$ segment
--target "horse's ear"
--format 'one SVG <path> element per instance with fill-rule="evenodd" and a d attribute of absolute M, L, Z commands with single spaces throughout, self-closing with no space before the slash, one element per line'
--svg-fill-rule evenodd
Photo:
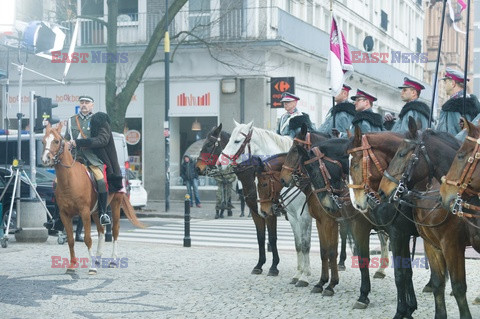
<path fill-rule="evenodd" d="M 253 121 L 252 121 L 247 124 L 248 130 L 252 130 L 251 129 L 253 125 Z"/>
<path fill-rule="evenodd" d="M 234 118 L 233 120 L 236 127 L 239 125 L 239 124 Z"/>
<path fill-rule="evenodd" d="M 51 125 L 48 121 L 48 123 L 46 127 L 45 126 L 46 130 L 50 130 L 51 129 Z"/>
<path fill-rule="evenodd" d="M 469 136 L 473 136 L 474 135 L 470 135 L 474 133 L 476 128 L 474 124 L 466 119 L 467 118 L 462 117 L 460 120 L 461 122 L 462 120 L 464 124 L 463 127 L 467 129 L 467 132 Z"/>
<path fill-rule="evenodd" d="M 59 133 L 61 133 L 63 125 L 62 126 L 62 122 L 59 122 L 56 128 Z"/>
<path fill-rule="evenodd" d="M 302 123 L 301 129 L 300 134 L 301 132 L 301 137 L 299 137 L 303 139 L 306 135 L 308 131 L 308 127 L 306 123 Z"/>
<path fill-rule="evenodd" d="M 411 138 L 416 139 L 418 135 L 417 130 L 418 130 L 416 121 L 415 120 L 412 116 L 409 116 L 408 122 L 409 134 Z"/>
<path fill-rule="evenodd" d="M 216 136 L 220 136 L 219 135 L 222 129 L 222 123 L 220 123 L 218 127 L 217 125 L 216 129 L 215 127 L 212 133 L 212 135 Z"/>
<path fill-rule="evenodd" d="M 362 143 L 361 138 L 362 140 L 362 133 L 360 127 L 357 125 L 355 125 L 354 143 L 355 146 L 360 146 Z"/>
<path fill-rule="evenodd" d="M 351 138 L 353 136 L 350 130 L 348 128 L 346 131 L 348 139 L 349 138 Z"/>

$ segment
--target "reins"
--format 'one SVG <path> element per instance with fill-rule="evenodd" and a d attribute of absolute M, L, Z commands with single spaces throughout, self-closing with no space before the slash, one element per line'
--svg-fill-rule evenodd
<path fill-rule="evenodd" d="M 253 132 L 253 129 L 250 129 L 248 133 L 246 134 L 242 132 L 239 133 L 245 137 L 245 138 L 239 149 L 237 151 L 233 156 L 230 156 L 226 154 L 222 151 L 221 155 L 223 155 L 227 158 L 232 161 L 235 161 L 245 150 L 248 145 L 248 150 L 249 158 L 251 158 L 251 148 L 250 144 Z"/>
<path fill-rule="evenodd" d="M 76 154 L 77 156 L 76 152 L 74 158 L 73 156 L 73 161 L 71 165 L 66 165 L 62 163 L 62 159 L 60 156 L 64 153 L 65 149 L 65 144 L 64 139 L 60 139 L 60 147 L 56 154 L 53 153 L 50 148 L 45 148 L 49 153 L 53 155 L 53 157 L 52 159 L 54 163 L 54 165 L 60 164 L 61 166 L 66 168 L 70 168 L 74 166 L 76 162 Z"/>

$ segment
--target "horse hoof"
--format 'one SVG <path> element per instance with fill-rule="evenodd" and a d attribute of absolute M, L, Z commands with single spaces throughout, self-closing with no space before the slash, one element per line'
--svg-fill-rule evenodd
<path fill-rule="evenodd" d="M 362 302 L 356 301 L 355 305 L 354 303 L 353 309 L 366 309 L 368 306 L 368 304 Z"/>
<path fill-rule="evenodd" d="M 75 274 L 76 270 L 72 268 L 67 268 L 66 273 L 67 274 Z"/>
<path fill-rule="evenodd" d="M 270 269 L 267 275 L 268 276 L 278 276 L 279 272 L 279 270 L 276 270 Z"/>
<path fill-rule="evenodd" d="M 425 293 L 433 293 L 433 288 L 429 285 L 428 284 L 423 288 L 422 292 Z"/>
<path fill-rule="evenodd" d="M 327 287 L 323 292 L 322 295 L 325 296 L 333 296 L 334 294 L 334 293 L 333 289 Z"/>
<path fill-rule="evenodd" d="M 290 284 L 296 284 L 298 282 L 298 278 L 292 278 L 292 281 L 291 279 Z"/>
<path fill-rule="evenodd" d="M 480 303 L 480 297 L 476 297 L 474 301 L 473 302 L 474 305 L 479 305 Z"/>
<path fill-rule="evenodd" d="M 299 280 L 295 285 L 295 287 L 306 287 L 310 284 L 309 283 L 303 280 Z"/>
<path fill-rule="evenodd" d="M 258 275 L 262 274 L 263 270 L 260 268 L 261 269 L 254 268 L 251 273 L 251 274 Z"/>
<path fill-rule="evenodd" d="M 319 286 L 314 286 L 312 290 L 311 289 L 311 293 L 322 293 L 323 291 L 323 287 Z"/>
<path fill-rule="evenodd" d="M 381 279 L 385 278 L 386 275 L 384 273 L 380 272 L 376 272 L 373 277 L 373 278 L 377 279 Z"/>
<path fill-rule="evenodd" d="M 341 271 L 345 271 L 346 270 L 346 266 L 344 265 L 340 265 L 339 263 L 338 268 L 338 270 Z"/>
<path fill-rule="evenodd" d="M 96 275 L 97 274 L 97 270 L 95 269 L 90 269 L 88 273 L 90 275 Z"/>

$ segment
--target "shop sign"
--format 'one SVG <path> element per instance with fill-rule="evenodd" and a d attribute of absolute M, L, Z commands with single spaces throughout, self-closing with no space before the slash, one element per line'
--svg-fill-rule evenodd
<path fill-rule="evenodd" d="M 219 103 L 220 81 L 203 81 L 201 82 L 174 82 L 170 84 L 170 99 L 169 116 L 178 117 L 209 116 L 218 116 L 219 112 Z"/>
<path fill-rule="evenodd" d="M 141 137 L 141 133 L 139 131 L 135 130 L 129 130 L 125 133 L 126 143 L 130 145 L 135 145 L 139 142 Z"/>

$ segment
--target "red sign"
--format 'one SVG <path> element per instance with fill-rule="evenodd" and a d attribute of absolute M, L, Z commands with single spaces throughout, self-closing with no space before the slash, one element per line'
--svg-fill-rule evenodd
<path fill-rule="evenodd" d="M 130 130 L 125 133 L 125 136 L 127 144 L 131 145 L 135 145 L 136 144 L 140 141 L 141 135 L 141 134 L 139 131 L 135 130 Z"/>
<path fill-rule="evenodd" d="M 271 108 L 282 108 L 282 103 L 280 102 L 282 95 L 282 93 L 286 92 L 295 93 L 294 87 L 295 79 L 294 77 L 282 77 L 280 78 L 271 78 Z"/>

